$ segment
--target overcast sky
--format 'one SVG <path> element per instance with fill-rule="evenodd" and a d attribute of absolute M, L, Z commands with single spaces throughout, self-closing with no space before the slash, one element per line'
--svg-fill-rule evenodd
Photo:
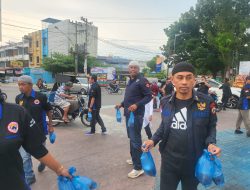
<path fill-rule="evenodd" d="M 107 43 L 98 42 L 98 55 L 113 55 L 142 60 L 146 60 L 154 56 L 154 53 L 160 52 L 159 47 L 166 43 L 167 40 L 163 30 L 165 28 L 178 19 L 182 13 L 189 10 L 191 6 L 195 6 L 197 0 L 2 0 L 2 24 L 3 42 L 10 41 L 21 41 L 21 37 L 28 33 L 42 28 L 41 20 L 48 17 L 51 17 L 59 19 L 65 19 L 80 20 L 81 15 L 82 16 L 89 19 L 94 25 L 98 27 L 98 32 L 99 38 L 119 45 L 144 51 L 144 52 L 134 51 L 115 47 Z M 9 25 L 15 25 L 32 28 L 30 29 L 18 28 Z"/>

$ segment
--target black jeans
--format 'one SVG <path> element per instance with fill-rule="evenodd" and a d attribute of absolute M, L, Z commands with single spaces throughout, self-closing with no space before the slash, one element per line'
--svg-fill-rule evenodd
<path fill-rule="evenodd" d="M 161 173 L 160 182 L 160 190 L 176 190 L 178 186 L 179 182 L 181 182 L 182 190 L 197 190 L 198 183 L 199 183 L 195 176 L 195 161 L 174 158 L 169 155 L 162 155 Z"/>
<path fill-rule="evenodd" d="M 92 110 L 92 119 L 90 124 L 91 128 L 91 133 L 95 133 L 95 126 L 98 121 L 98 123 L 101 127 L 102 131 L 102 132 L 106 132 L 106 128 L 105 127 L 102 119 L 100 115 L 100 109 L 96 109 L 98 110 Z"/>
<path fill-rule="evenodd" d="M 226 108 L 226 106 L 230 97 L 231 96 L 223 96 L 222 99 L 222 107 L 225 108 Z"/>
<path fill-rule="evenodd" d="M 130 152 L 133 163 L 134 169 L 137 170 L 141 170 L 142 168 L 140 157 L 141 157 L 142 153 L 141 147 L 142 145 L 141 131 L 143 122 L 143 116 L 140 116 L 136 115 L 134 121 L 134 125 L 133 127 L 129 127 L 127 123 L 128 123 L 129 116 L 128 118 L 126 115 L 126 122 L 128 138 L 130 139 Z"/>
<path fill-rule="evenodd" d="M 152 137 L 152 133 L 150 128 L 150 124 L 149 124 L 144 128 L 148 138 L 149 139 L 153 138 Z"/>

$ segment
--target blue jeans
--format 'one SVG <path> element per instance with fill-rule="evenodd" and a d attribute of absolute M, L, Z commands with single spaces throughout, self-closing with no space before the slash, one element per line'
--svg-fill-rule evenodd
<path fill-rule="evenodd" d="M 134 121 L 134 126 L 132 127 L 128 127 L 128 121 L 129 117 L 126 117 L 126 122 L 128 138 L 130 139 L 130 153 L 132 158 L 133 164 L 135 170 L 141 170 L 142 168 L 141 162 L 140 158 L 142 154 L 141 145 L 142 147 L 142 141 L 141 132 L 143 121 L 143 116 L 137 115 L 136 114 Z"/>
<path fill-rule="evenodd" d="M 23 168 L 24 170 L 26 183 L 29 184 L 30 181 L 34 179 L 32 178 L 35 178 L 35 175 L 33 170 L 33 166 L 32 162 L 31 155 L 25 151 L 23 147 L 22 146 L 19 150 L 20 153 L 23 160 Z"/>

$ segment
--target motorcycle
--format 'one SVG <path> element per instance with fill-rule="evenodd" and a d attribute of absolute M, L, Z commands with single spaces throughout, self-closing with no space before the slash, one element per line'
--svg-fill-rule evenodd
<path fill-rule="evenodd" d="M 108 86 L 107 85 L 105 89 L 107 90 L 108 94 L 118 94 L 120 95 L 124 92 L 122 90 L 118 85 L 115 89 L 113 88 L 109 85 Z"/>
<path fill-rule="evenodd" d="M 78 117 L 80 117 L 82 124 L 87 127 L 90 127 L 90 123 L 88 120 L 88 112 L 87 101 L 88 97 L 86 95 L 82 95 L 78 93 L 76 97 L 77 97 L 77 99 L 79 107 L 77 110 L 68 113 L 68 117 L 70 121 L 74 120 Z M 56 105 L 53 101 L 53 96 L 55 96 L 55 92 L 51 93 L 50 92 L 49 98 L 48 98 L 51 104 L 52 108 L 52 125 L 54 126 L 58 126 L 59 124 L 64 122 L 63 119 L 64 111 L 60 106 Z"/>
<path fill-rule="evenodd" d="M 218 97 L 215 91 L 209 91 L 209 94 L 213 99 L 215 103 L 216 107 L 216 112 L 220 112 L 222 109 L 222 103 L 218 101 Z"/>

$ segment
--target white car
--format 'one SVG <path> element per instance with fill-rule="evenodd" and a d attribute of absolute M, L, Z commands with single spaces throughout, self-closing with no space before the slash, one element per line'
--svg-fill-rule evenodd
<path fill-rule="evenodd" d="M 237 108 L 237 106 L 239 99 L 241 91 L 241 89 L 239 88 L 231 87 L 232 95 L 232 97 L 228 100 L 227 107 L 229 108 L 233 108 L 233 109 Z M 221 102 L 223 91 L 222 93 L 222 89 L 219 89 L 222 85 L 223 84 L 213 79 L 208 79 L 207 83 L 211 85 L 211 87 L 209 89 L 210 92 L 215 92 L 217 94 L 218 98 L 218 102 Z"/>
<path fill-rule="evenodd" d="M 73 86 L 70 91 L 73 92 L 81 92 L 83 94 L 87 94 L 89 89 L 90 89 L 90 85 L 88 81 L 88 78 L 78 78 L 78 76 L 74 82 L 73 81 Z"/>

